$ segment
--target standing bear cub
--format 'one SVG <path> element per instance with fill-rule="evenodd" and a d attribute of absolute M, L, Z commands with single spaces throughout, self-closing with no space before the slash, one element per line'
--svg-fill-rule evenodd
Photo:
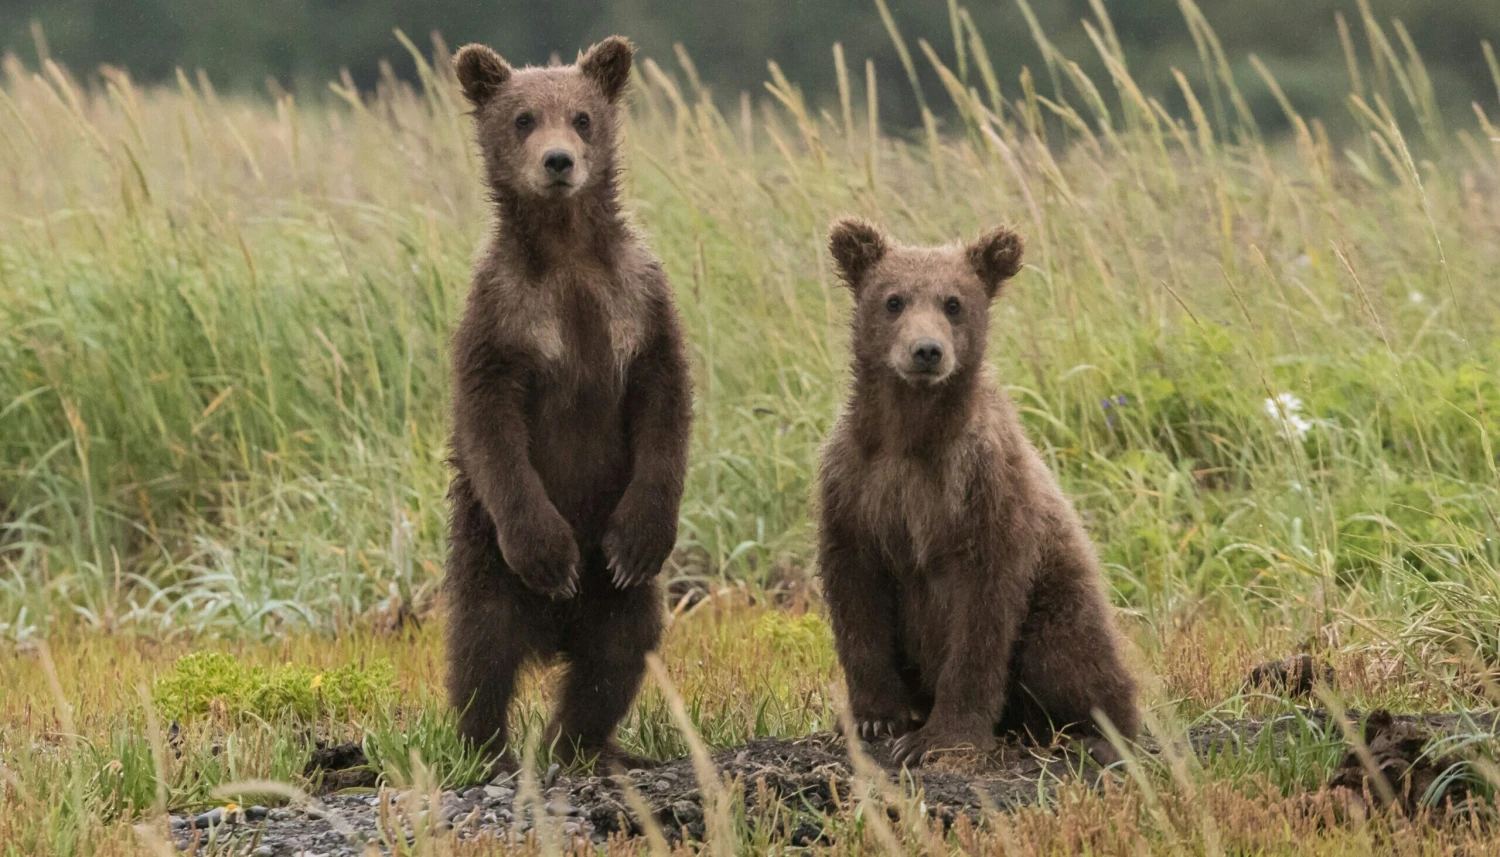
<path fill-rule="evenodd" d="M 569 666 L 547 737 L 566 758 L 582 753 L 619 759 L 612 735 L 639 690 L 647 655 L 658 643 L 662 630 L 661 594 L 655 577 L 674 548 L 689 436 L 690 388 L 680 326 L 664 271 L 621 214 L 617 189 L 620 101 L 632 67 L 632 46 L 614 36 L 593 47 L 572 66 L 513 69 L 487 46 L 467 45 L 455 57 L 456 74 L 470 103 L 495 215 L 493 235 L 476 266 L 467 305 L 452 342 L 453 414 L 450 553 L 446 577 L 448 690 L 462 737 L 500 751 L 507 739 L 507 711 L 523 664 L 560 654 Z"/>
<path fill-rule="evenodd" d="M 990 300 L 1021 267 L 1022 241 L 1008 229 L 995 230 L 969 246 L 913 247 L 898 245 L 870 223 L 846 218 L 833 225 L 829 247 L 842 277 L 854 294 L 852 395 L 822 453 L 819 557 L 824 590 L 855 721 L 862 736 L 905 735 L 893 747 L 897 762 L 917 765 L 929 751 L 965 747 L 991 749 L 996 732 L 1018 731 L 1044 741 L 1062 729 L 1077 733 L 1099 757 L 1110 756 L 1093 714 L 1100 710 L 1125 737 L 1134 737 L 1139 727 L 1135 685 L 1121 661 L 1094 549 L 1069 502 L 1024 432 L 985 364 Z"/>

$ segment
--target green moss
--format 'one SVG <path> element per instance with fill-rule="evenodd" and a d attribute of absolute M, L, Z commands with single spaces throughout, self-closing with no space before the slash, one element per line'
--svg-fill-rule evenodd
<path fill-rule="evenodd" d="M 214 711 L 233 717 L 249 714 L 263 719 L 288 718 L 309 721 L 324 717 L 343 718 L 357 711 L 369 711 L 390 702 L 394 696 L 394 666 L 384 659 L 365 664 L 348 664 L 322 673 L 298 664 L 269 668 L 246 666 L 232 656 L 221 652 L 202 652 L 184 656 L 175 663 L 172 671 L 153 681 L 153 701 L 161 715 L 182 720 Z"/>

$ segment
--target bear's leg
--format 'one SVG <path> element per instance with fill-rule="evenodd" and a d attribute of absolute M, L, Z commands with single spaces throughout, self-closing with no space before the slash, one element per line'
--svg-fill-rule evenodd
<path fill-rule="evenodd" d="M 1004 725 L 1028 733 L 1038 741 L 1048 741 L 1058 730 L 1082 738 L 1096 758 L 1115 757 L 1093 714 L 1099 710 L 1126 739 L 1133 739 L 1139 731 L 1140 715 L 1136 703 L 1136 685 L 1122 661 L 1106 602 L 1088 578 L 1057 575 L 1050 578 L 1053 585 L 1039 589 L 1018 641 Z"/>
<path fill-rule="evenodd" d="M 533 656 L 546 654 L 551 648 L 555 622 L 544 599 L 531 593 L 503 561 L 491 520 L 460 477 L 451 491 L 452 511 L 450 550 L 445 578 L 447 687 L 450 702 L 460 713 L 458 728 L 460 736 L 498 756 L 503 753 L 508 736 L 508 711 L 520 669 Z"/>
<path fill-rule="evenodd" d="M 917 702 L 911 691 L 920 685 L 920 670 L 906 661 L 901 638 L 902 615 L 894 577 L 867 534 L 825 509 L 819 536 L 819 566 L 824 599 L 828 607 L 838 659 L 845 678 L 853 725 L 860 738 L 895 737 L 908 731 Z"/>
<path fill-rule="evenodd" d="M 623 589 L 615 589 L 601 560 L 598 568 L 590 568 L 581 582 L 581 593 L 560 647 L 569 667 L 547 737 L 564 761 L 597 756 L 602 763 L 630 768 L 643 766 L 648 760 L 631 757 L 619 750 L 613 740 L 614 731 L 634 702 L 646 669 L 646 655 L 657 647 L 662 633 L 661 592 L 655 579 Z"/>
<path fill-rule="evenodd" d="M 995 727 L 1001 721 L 1009 685 L 1009 669 L 1027 604 L 1026 581 L 1031 577 L 1028 551 L 1003 549 L 1007 546 L 981 543 L 970 556 L 955 557 L 932 575 L 928 594 L 913 605 L 913 633 L 924 653 L 922 671 L 932 678 L 932 704 L 924 724 L 898 740 L 892 749 L 892 759 L 899 765 L 920 765 L 927 753 L 955 749 L 987 751 L 993 747 Z"/>

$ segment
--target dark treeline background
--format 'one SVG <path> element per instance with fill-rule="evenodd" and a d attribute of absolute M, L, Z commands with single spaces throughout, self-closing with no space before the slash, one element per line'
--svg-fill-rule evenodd
<path fill-rule="evenodd" d="M 880 75 L 883 117 L 891 123 L 915 124 L 916 114 L 908 83 L 873 0 L 328 0 L 0 0 L 0 47 L 34 63 L 38 28 L 52 56 L 82 75 L 104 62 L 128 69 L 139 82 L 169 79 L 177 68 L 204 70 L 218 87 L 243 91 L 264 87 L 267 77 L 300 92 L 317 90 L 347 68 L 362 87 L 376 83 L 381 58 L 409 76 L 413 65 L 392 34 L 399 27 L 425 49 L 435 31 L 452 47 L 471 41 L 487 42 L 516 64 L 545 62 L 554 52 L 570 60 L 578 49 L 611 32 L 625 33 L 666 68 L 676 68 L 672 45 L 682 42 L 717 95 L 735 97 L 743 89 L 760 95 L 772 59 L 815 101 L 830 98 L 836 82 L 830 46 L 842 41 L 855 79 L 861 78 L 865 58 L 875 58 Z M 1284 124 L 1280 109 L 1247 61 L 1252 51 L 1267 62 L 1296 107 L 1339 128 L 1349 116 L 1341 101 L 1351 88 L 1334 16 L 1343 11 L 1369 74 L 1369 49 L 1356 0 L 1197 0 L 1235 63 L 1235 72 L 1259 118 L 1271 129 Z M 1401 19 L 1431 74 L 1437 99 L 1449 115 L 1468 112 L 1471 100 L 1494 105 L 1497 94 L 1480 42 L 1500 43 L 1500 0 L 1369 0 L 1399 52 L 1403 49 L 1390 20 Z M 1200 63 L 1176 0 L 1105 0 L 1134 75 L 1149 93 L 1180 105 L 1170 71 L 1174 66 L 1200 79 Z M 1017 77 L 1023 64 L 1031 67 L 1045 93 L 1051 88 L 1025 19 L 1013 0 L 967 2 L 1009 96 L 1018 94 Z M 955 54 L 945 0 L 888 0 L 926 78 L 927 93 L 935 103 L 947 100 L 916 44 L 925 37 L 949 63 Z M 1053 43 L 1103 84 L 1102 67 L 1080 21 L 1093 16 L 1089 0 L 1031 0 L 1037 16 Z"/>

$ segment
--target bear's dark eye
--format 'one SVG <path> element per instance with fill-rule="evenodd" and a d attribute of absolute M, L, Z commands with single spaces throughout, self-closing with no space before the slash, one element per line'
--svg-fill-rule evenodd
<path fill-rule="evenodd" d="M 961 312 L 961 303 L 957 297 L 948 297 L 944 303 L 944 311 L 950 317 L 955 317 Z"/>
<path fill-rule="evenodd" d="M 577 131 L 581 133 L 585 132 L 589 129 L 591 122 L 591 118 L 588 113 L 580 113 L 575 118 L 573 124 Z"/>
<path fill-rule="evenodd" d="M 528 113 L 522 113 L 515 119 L 515 125 L 518 130 L 523 132 L 528 131 L 535 125 L 535 120 L 532 114 Z"/>
<path fill-rule="evenodd" d="M 895 295 L 891 295 L 886 302 L 886 307 L 889 312 L 893 314 L 898 313 L 903 309 L 904 303 L 903 299 L 899 296 Z"/>

